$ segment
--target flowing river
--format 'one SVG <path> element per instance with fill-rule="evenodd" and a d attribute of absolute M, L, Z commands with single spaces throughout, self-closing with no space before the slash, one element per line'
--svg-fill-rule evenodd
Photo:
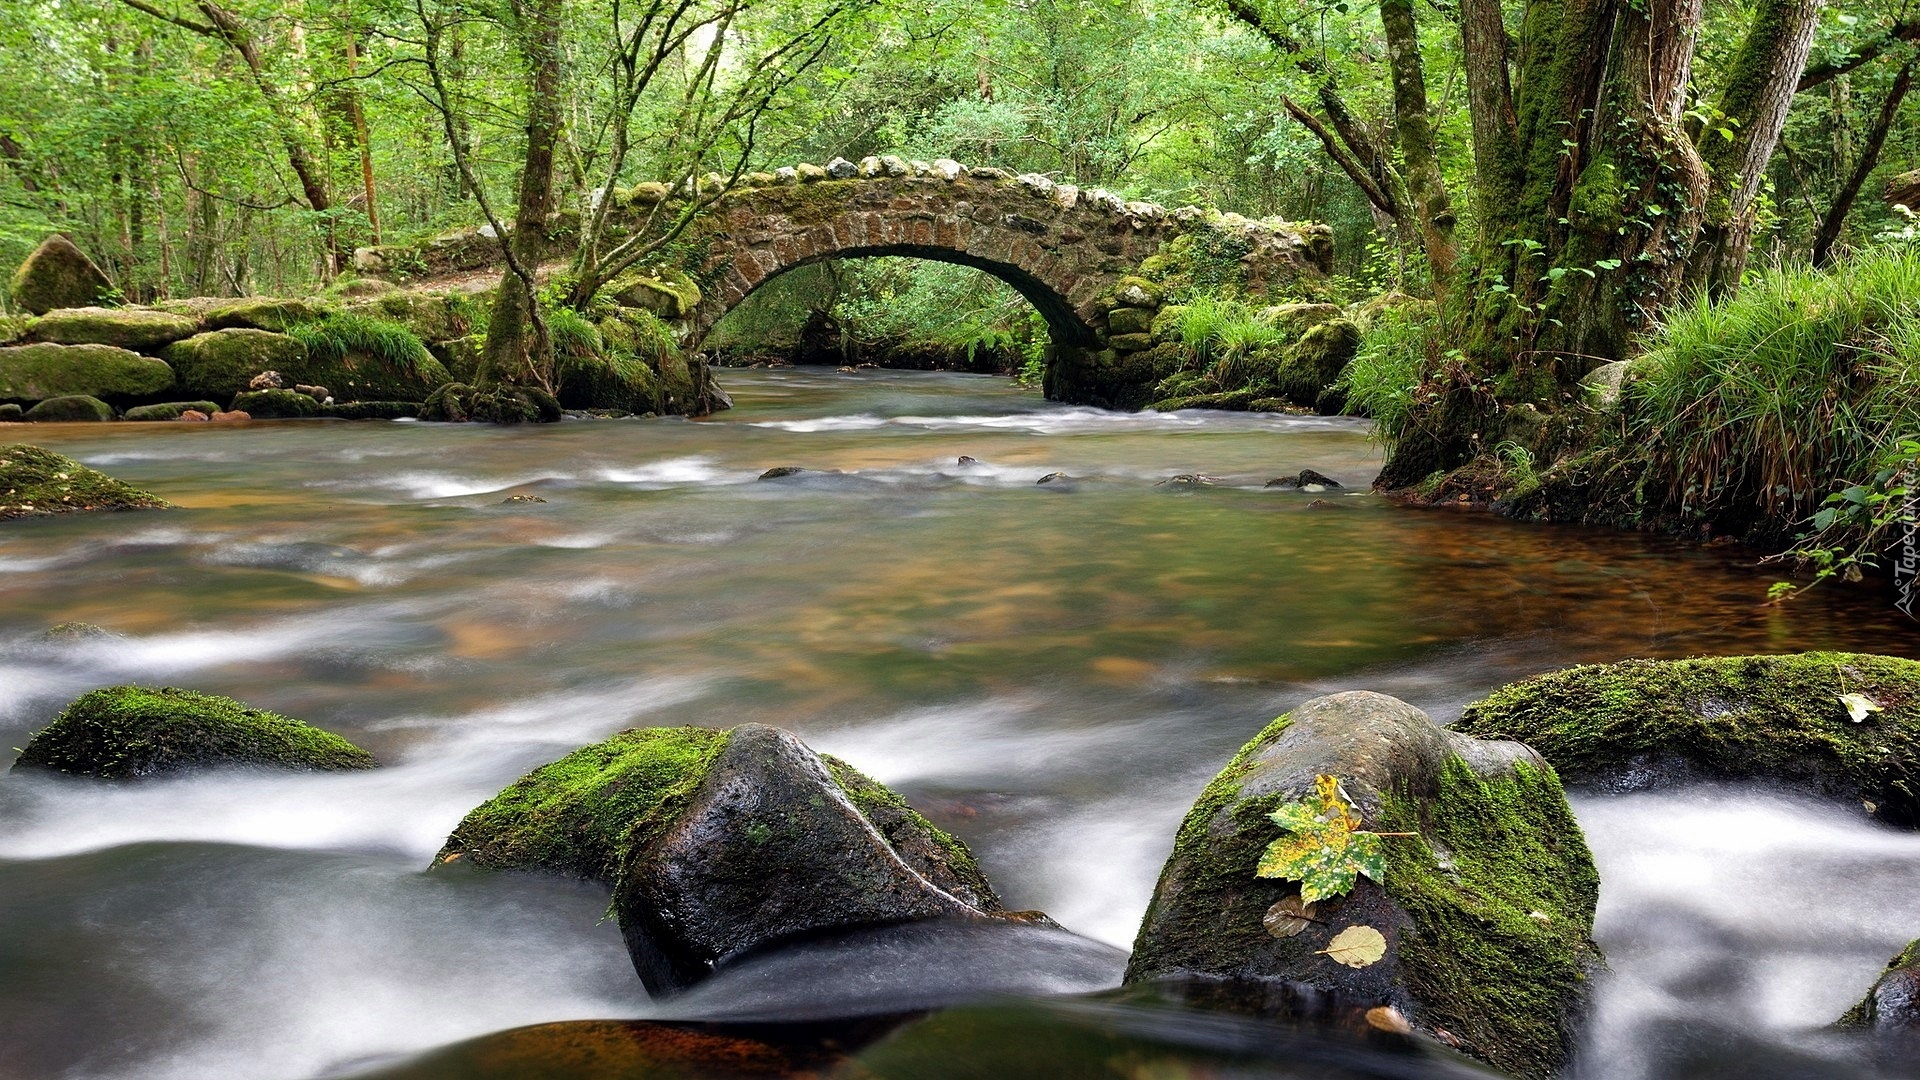
<path fill-rule="evenodd" d="M 162 494 L 187 512 L 73 516 L 0 525 L 0 764 L 79 692 L 117 682 L 177 685 L 228 695 L 336 730 L 374 751 L 388 767 L 356 776 L 217 774 L 119 787 L 66 778 L 0 774 L 0 1077 L 311 1078 L 535 1021 L 650 1015 L 599 888 L 527 877 L 421 873 L 461 815 L 530 768 L 630 725 L 775 723 L 891 785 L 971 845 L 1011 908 L 1036 908 L 1114 949 L 1110 972 L 1061 974 L 1060 990 L 1116 977 L 1180 817 L 1209 777 L 1267 720 L 1313 695 L 1350 688 L 1394 693 L 1444 720 L 1500 683 L 1576 662 L 1829 648 L 1920 656 L 1917 628 L 1878 597 L 1828 587 L 1777 608 L 1760 604 L 1775 572 L 1741 550 L 1396 507 L 1367 492 L 1379 458 L 1362 421 L 1239 414 L 1123 415 L 1051 404 L 991 376 L 787 371 L 723 373 L 739 407 L 709 419 L 506 427 L 314 422 L 39 426 L 8 431 Z M 1604 879 L 1597 937 L 1611 957 L 1576 1073 L 1583 1078 L 1881 1076 L 1817 1031 L 1859 997 L 1886 959 L 1920 932 L 1920 836 L 1876 827 L 1858 813 L 1758 789 L 1700 789 L 1576 800 Z M 1317 494 L 1262 486 L 1306 466 L 1347 485 Z M 69 620 L 99 624 L 116 637 L 43 641 L 45 628 Z M 1040 982 L 1047 958 L 1009 957 Z M 777 465 L 814 472 L 760 482 Z M 1163 483 L 1196 472 L 1213 485 Z"/>

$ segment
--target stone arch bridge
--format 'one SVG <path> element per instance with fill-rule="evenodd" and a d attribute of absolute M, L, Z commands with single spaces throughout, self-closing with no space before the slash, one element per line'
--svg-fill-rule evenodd
<path fill-rule="evenodd" d="M 1112 407 L 1138 407 L 1162 373 L 1149 356 L 1154 339 L 1148 328 L 1164 294 L 1190 284 L 1232 289 L 1251 298 L 1296 299 L 1330 271 L 1333 244 L 1327 226 L 1255 220 L 1194 207 L 1172 209 L 994 168 L 968 168 L 950 160 L 927 163 L 873 156 L 856 164 L 842 159 L 745 176 L 696 220 L 661 260 L 608 286 L 621 303 L 647 307 L 676 326 L 689 352 L 730 311 L 763 284 L 794 268 L 829 260 L 873 256 L 901 256 L 968 265 L 1003 280 L 1033 304 L 1051 332 L 1045 392 L 1051 399 Z M 498 258 L 491 235 L 467 229 L 406 252 L 413 264 L 434 272 L 481 268 Z M 629 232 L 675 216 L 668 212 L 683 195 L 659 183 L 616 191 L 617 226 Z M 360 252 L 363 268 L 376 271 L 394 259 L 391 248 Z M 554 234 L 564 240 L 568 222 L 560 219 Z"/>

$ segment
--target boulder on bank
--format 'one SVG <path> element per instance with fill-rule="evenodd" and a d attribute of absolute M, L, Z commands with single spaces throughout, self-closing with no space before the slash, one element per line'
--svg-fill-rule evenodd
<path fill-rule="evenodd" d="M 72 702 L 53 723 L 33 736 L 14 766 L 109 778 L 138 778 L 202 767 L 237 765 L 326 771 L 364 769 L 376 765 L 372 755 L 341 737 L 287 717 L 247 706 L 233 699 L 176 688 L 157 689 L 124 685 L 91 691 Z"/>
<path fill-rule="evenodd" d="M 69 345 L 102 344 L 135 351 L 149 351 L 195 334 L 200 329 L 195 320 L 161 310 L 138 308 L 81 307 L 54 310 L 37 319 L 29 334 L 38 341 Z"/>
<path fill-rule="evenodd" d="M 463 858 L 483 868 L 541 870 L 585 877 L 614 885 L 613 908 L 637 971 L 653 993 L 685 989 L 722 963 L 775 943 L 811 934 L 939 917 L 987 917 L 1003 909 L 964 844 L 931 825 L 899 796 L 843 763 L 816 755 L 791 734 L 750 723 L 727 731 L 693 728 L 629 730 L 536 770 L 469 814 L 449 837 L 440 862 Z"/>
<path fill-rule="evenodd" d="M 246 412 L 252 419 L 274 419 L 307 418 L 321 415 L 321 404 L 311 396 L 294 390 L 282 389 L 263 389 L 237 394 L 232 402 L 232 410 Z"/>
<path fill-rule="evenodd" d="M 28 402 L 75 394 L 106 398 L 140 398 L 162 393 L 174 383 L 175 374 L 168 364 L 107 343 L 70 345 L 45 342 L 0 348 L 0 399 Z"/>
<path fill-rule="evenodd" d="M 1900 826 L 1920 824 L 1920 662 L 1889 656 L 1817 652 L 1793 655 L 1628 661 L 1571 668 L 1514 683 L 1467 707 L 1457 729 L 1476 735 L 1519 739 L 1534 747 L 1569 781 L 1636 789 L 1696 777 L 1785 781 L 1825 796 L 1860 801 L 1875 815 Z"/>
<path fill-rule="evenodd" d="M 1418 1029 L 1520 1077 L 1551 1077 L 1565 1061 L 1586 1000 L 1589 974 L 1602 962 L 1590 935 L 1598 883 L 1591 857 L 1553 770 L 1522 744 L 1474 740 L 1444 730 L 1418 709 L 1382 694 L 1351 692 L 1314 699 L 1281 717 L 1244 746 L 1213 781 L 1183 821 L 1139 934 L 1126 979 L 1131 984 L 1200 978 L 1221 984 L 1219 1000 L 1255 1012 L 1306 987 L 1353 1004 L 1391 1006 Z M 1269 817 L 1282 805 L 1312 798 L 1320 776 L 1333 777 L 1367 832 L 1418 834 L 1383 838 L 1384 881 L 1356 878 L 1350 891 L 1302 907 L 1301 882 L 1256 876 L 1265 849 L 1290 833 Z M 1361 926 L 1381 935 L 1381 951 L 1338 960 L 1328 952 L 1368 936 Z"/>
<path fill-rule="evenodd" d="M 83 465 L 68 457 L 27 444 L 0 445 L 0 519 L 91 510 L 151 509 L 172 508 L 168 502 Z"/>
<path fill-rule="evenodd" d="M 193 411 L 201 414 L 203 418 L 219 411 L 219 406 L 210 400 L 153 404 L 128 408 L 121 418 L 128 421 L 178 421 L 185 412 Z"/>
<path fill-rule="evenodd" d="M 17 269 L 11 280 L 11 295 L 15 306 L 37 315 L 61 308 L 77 308 L 95 304 L 112 296 L 115 290 L 103 272 L 65 236 L 56 234 L 45 239 Z"/>
<path fill-rule="evenodd" d="M 1885 971 L 1862 1000 L 1841 1017 L 1837 1025 L 1842 1028 L 1862 1029 L 1881 1035 L 1893 1034 L 1920 1039 L 1920 939 L 1916 939 L 1889 962 Z"/>
<path fill-rule="evenodd" d="M 24 413 L 23 419 L 29 422 L 104 422 L 114 420 L 114 410 L 108 403 L 89 395 L 63 395 L 38 402 Z"/>
<path fill-rule="evenodd" d="M 172 344 L 161 355 L 172 366 L 179 388 L 190 396 L 224 401 L 247 389 L 252 378 L 263 371 L 300 372 L 306 364 L 307 350 L 300 340 L 281 334 L 251 328 L 232 328 L 203 332 Z"/>
<path fill-rule="evenodd" d="M 293 326 L 322 318 L 328 310 L 321 302 L 310 299 L 255 296 L 235 298 L 195 298 L 163 303 L 156 306 L 196 319 L 205 330 L 245 328 L 283 333 Z"/>

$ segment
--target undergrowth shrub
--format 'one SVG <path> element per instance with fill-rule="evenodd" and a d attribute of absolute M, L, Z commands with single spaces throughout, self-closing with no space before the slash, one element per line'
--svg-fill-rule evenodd
<path fill-rule="evenodd" d="M 1392 446 L 1409 428 L 1421 379 L 1436 346 L 1430 305 L 1405 304 L 1385 308 L 1364 320 L 1360 348 L 1335 383 L 1346 396 L 1346 412 L 1373 418 L 1376 437 Z"/>

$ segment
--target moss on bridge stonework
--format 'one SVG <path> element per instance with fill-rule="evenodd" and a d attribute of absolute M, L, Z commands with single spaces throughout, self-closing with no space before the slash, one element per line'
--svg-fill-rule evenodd
<path fill-rule="evenodd" d="M 969 169 L 953 161 L 907 162 L 891 156 L 749 174 L 724 193 L 649 265 L 611 286 L 624 303 L 646 308 L 673 324 L 688 352 L 697 349 L 708 330 L 763 282 L 796 267 L 835 258 L 893 255 L 960 263 L 994 275 L 1020 291 L 1044 317 L 1054 344 L 1047 384 L 1048 397 L 1079 403 L 1138 409 L 1154 398 L 1153 387 L 1189 359 L 1161 349 L 1148 329 L 1162 304 L 1197 294 L 1259 303 L 1322 299 L 1333 253 L 1328 226 L 1261 220 L 1195 207 L 1172 208 L 993 168 Z M 491 232 L 470 228 L 414 246 L 361 249 L 355 263 L 365 273 L 401 278 L 490 268 L 500 256 Z M 726 182 L 710 175 L 678 192 L 656 183 L 615 191 L 615 233 L 622 236 L 672 220 L 694 187 L 711 194 Z M 548 230 L 556 256 L 578 231 L 577 214 L 556 215 Z"/>

